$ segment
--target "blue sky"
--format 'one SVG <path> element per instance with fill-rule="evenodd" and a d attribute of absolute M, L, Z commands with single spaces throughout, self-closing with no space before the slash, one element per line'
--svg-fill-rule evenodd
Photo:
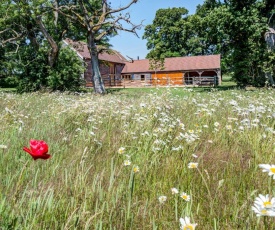
<path fill-rule="evenodd" d="M 145 26 L 152 23 L 155 16 L 155 14 L 158 9 L 162 9 L 176 7 L 185 7 L 189 11 L 189 15 L 195 13 L 196 5 L 203 4 L 204 0 L 140 0 L 135 4 L 134 4 L 128 9 L 124 12 L 129 12 L 131 16 L 131 21 L 135 24 L 139 24 L 143 19 L 143 25 Z M 143 40 L 142 37 L 144 33 L 144 26 L 142 29 L 137 31 L 139 38 L 134 35 L 134 34 L 121 31 L 116 37 L 110 39 L 111 44 L 113 45 L 113 49 L 119 51 L 122 55 L 126 57 L 126 55 L 136 60 L 139 55 L 139 59 L 144 59 L 148 51 L 146 45 L 147 40 Z M 124 6 L 131 1 L 129 0 L 113 0 L 115 1 L 110 1 L 113 8 L 116 8 L 120 6 Z"/>

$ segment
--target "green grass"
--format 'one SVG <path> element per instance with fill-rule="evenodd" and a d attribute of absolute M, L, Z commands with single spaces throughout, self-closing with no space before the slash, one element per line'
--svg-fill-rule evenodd
<path fill-rule="evenodd" d="M 1 177 L 0 196 L 0 229 L 167 229 L 179 229 L 179 217 L 190 216 L 192 221 L 198 223 L 198 229 L 275 229 L 274 219 L 257 218 L 251 208 L 256 197 L 260 194 L 274 195 L 274 181 L 259 169 L 258 165 L 264 163 L 271 164 L 274 156 L 274 116 L 275 106 L 270 99 L 275 97 L 274 91 L 264 90 L 246 91 L 213 89 L 215 90 L 174 88 L 162 88 L 158 89 L 126 89 L 116 90 L 104 96 L 93 95 L 89 93 L 77 95 L 54 93 L 13 94 L 0 92 L 0 127 L 1 133 L 0 144 L 8 147 L 0 149 L 0 173 Z M 30 139 L 45 140 L 49 146 L 50 159 L 33 161 L 28 153 L 22 150 L 23 146 L 28 146 Z M 177 188 L 180 193 L 184 192 L 192 197 L 188 203 L 177 194 L 172 195 L 171 188 Z M 188 169 L 189 162 L 198 162 L 198 169 Z M 162 205 L 158 199 L 162 195 L 168 198 Z M 125 152 L 121 154 L 117 152 L 120 147 L 125 147 Z M 131 160 L 131 165 L 123 166 L 126 159 Z M 132 170 L 137 166 L 141 170 L 136 173 Z"/>
<path fill-rule="evenodd" d="M 0 86 L 0 92 L 14 92 L 17 90 L 14 88 L 1 88 Z"/>

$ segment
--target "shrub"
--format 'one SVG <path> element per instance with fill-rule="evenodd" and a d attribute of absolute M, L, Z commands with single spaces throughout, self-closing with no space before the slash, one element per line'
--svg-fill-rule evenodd
<path fill-rule="evenodd" d="M 72 91 L 77 91 L 81 88 L 80 87 L 84 83 L 81 77 L 81 75 L 84 71 L 84 65 L 82 61 L 77 57 L 76 53 L 69 48 L 67 47 L 61 49 L 59 54 L 58 61 L 54 69 L 51 69 L 47 78 L 47 86 L 52 90 L 58 90 L 63 91 L 67 90 Z"/>
<path fill-rule="evenodd" d="M 24 92 L 31 92 L 39 90 L 47 85 L 46 83 L 46 79 L 48 72 L 49 66 L 48 68 L 47 61 L 47 50 L 43 48 L 42 48 L 37 51 L 30 47 L 29 47 L 24 48 L 19 54 L 18 60 L 19 59 L 17 67 L 15 70 L 17 77 L 18 80 L 17 91 L 21 93 Z"/>
<path fill-rule="evenodd" d="M 22 51 L 20 52 L 19 61 L 15 70 L 17 78 L 18 83 L 17 87 L 17 91 L 21 93 L 24 92 L 31 92 L 41 90 L 42 88 L 47 89 L 53 91 L 58 90 L 63 91 L 67 90 L 72 91 L 78 91 L 83 83 L 83 81 L 81 78 L 81 74 L 85 70 L 82 62 L 73 51 L 69 48 L 61 48 L 59 54 L 57 62 L 52 70 L 48 64 L 47 56 L 48 50 L 45 46 L 36 51 L 29 47 L 27 47 Z"/>

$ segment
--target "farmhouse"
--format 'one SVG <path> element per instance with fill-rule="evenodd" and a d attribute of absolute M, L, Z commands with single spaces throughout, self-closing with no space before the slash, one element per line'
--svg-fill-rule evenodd
<path fill-rule="evenodd" d="M 128 60 L 122 56 L 119 52 L 113 50 L 109 53 L 105 52 L 99 54 L 99 64 L 100 72 L 102 76 L 105 86 L 115 86 L 121 84 L 121 72 Z M 74 49 L 79 57 L 86 63 L 86 70 L 83 75 L 83 77 L 86 82 L 86 86 L 92 86 L 92 76 L 91 59 L 89 51 L 86 43 L 78 41 L 74 41 L 69 39 L 65 39 L 64 41 L 65 45 L 68 45 Z"/>
<path fill-rule="evenodd" d="M 100 70 L 105 86 L 110 87 L 136 87 L 164 85 L 184 86 L 193 85 L 217 85 L 221 84 L 221 78 L 220 55 L 195 56 L 167 58 L 165 59 L 162 67 L 150 68 L 150 62 L 148 59 L 138 60 L 128 60 L 122 56 L 119 52 L 113 50 L 109 53 L 105 52 L 99 54 Z M 77 42 L 67 39 L 63 42 L 72 47 L 76 51 L 78 55 L 86 64 L 87 68 L 83 75 L 87 86 L 92 86 L 91 59 L 87 45 L 83 42 Z"/>

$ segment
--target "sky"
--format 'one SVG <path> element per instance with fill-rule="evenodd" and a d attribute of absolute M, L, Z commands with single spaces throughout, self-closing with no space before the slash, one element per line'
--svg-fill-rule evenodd
<path fill-rule="evenodd" d="M 124 13 L 129 12 L 131 16 L 131 21 L 135 24 L 139 24 L 143 21 L 144 26 L 142 29 L 137 31 L 138 37 L 132 33 L 122 31 L 116 36 L 110 39 L 111 44 L 113 49 L 118 51 L 125 57 L 129 56 L 134 59 L 144 59 L 148 52 L 146 45 L 147 40 L 142 39 L 144 32 L 144 28 L 147 24 L 152 24 L 157 10 L 160 9 L 164 9 L 176 7 L 184 7 L 189 11 L 189 15 L 195 13 L 196 5 L 203 4 L 204 0 L 140 0 L 131 6 L 127 10 L 123 11 Z M 112 8 L 117 8 L 120 6 L 124 6 L 128 4 L 131 0 L 112 0 L 111 3 Z"/>

